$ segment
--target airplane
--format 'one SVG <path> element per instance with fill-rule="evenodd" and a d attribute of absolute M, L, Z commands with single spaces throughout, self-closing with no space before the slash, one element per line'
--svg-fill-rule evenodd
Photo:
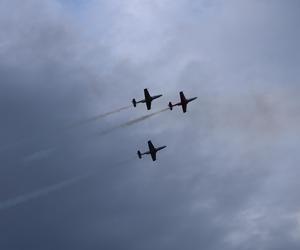
<path fill-rule="evenodd" d="M 153 161 L 156 161 L 156 153 L 161 150 L 165 148 L 166 148 L 166 146 L 162 146 L 157 148 L 155 148 L 150 139 L 148 142 L 149 151 L 147 151 L 143 153 L 142 153 L 138 150 L 137 152 L 139 159 L 142 159 L 142 155 L 150 154 Z"/>
<path fill-rule="evenodd" d="M 151 104 L 153 100 L 158 98 L 162 96 L 163 95 L 150 96 L 149 91 L 148 93 L 147 87 L 145 90 L 144 88 L 144 93 L 145 99 L 138 101 L 137 102 L 134 98 L 132 101 L 134 107 L 136 107 L 137 103 L 146 103 L 147 109 L 150 110 L 151 108 Z"/>
<path fill-rule="evenodd" d="M 183 92 L 181 90 L 180 95 L 180 99 L 181 101 L 179 103 L 173 104 L 170 102 L 169 101 L 169 105 L 168 105 L 170 109 L 171 110 L 172 110 L 174 106 L 182 106 L 183 113 L 186 113 L 187 109 L 187 104 L 192 101 L 196 99 L 197 99 L 197 97 L 189 98 L 191 99 L 186 99 Z"/>

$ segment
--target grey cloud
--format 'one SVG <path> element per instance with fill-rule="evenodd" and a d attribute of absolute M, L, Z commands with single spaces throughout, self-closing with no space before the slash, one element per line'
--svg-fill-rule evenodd
<path fill-rule="evenodd" d="M 297 28 L 299 4 L 295 1 L 197 1 L 89 1 L 83 9 L 72 8 L 71 12 L 62 1 L 16 1 L 1 2 L 0 35 L 0 82 L 1 148 L 0 201 L 12 200 L 21 195 L 39 194 L 40 190 L 88 173 L 93 168 L 99 169 L 99 173 L 66 188 L 1 211 L 0 244 L 3 249 L 192 249 L 299 249 L 299 200 L 297 196 L 299 171 L 298 142 L 299 113 L 298 86 L 299 51 L 298 47 L 299 33 Z M 57 130 L 77 121 L 127 105 L 133 97 L 140 96 L 144 87 L 165 95 L 153 107 L 153 112 L 165 108 L 168 101 L 178 99 L 178 90 L 184 90 L 187 96 L 198 96 L 198 100 L 188 105 L 188 113 L 183 114 L 177 109 L 100 137 L 92 136 L 147 114 L 144 107 L 137 107 L 67 131 Z M 134 160 L 136 150 L 149 139 L 168 146 L 154 165 L 149 159 Z M 57 144 L 59 149 L 48 155 L 45 149 Z M 128 162 L 118 165 L 123 160 Z"/>

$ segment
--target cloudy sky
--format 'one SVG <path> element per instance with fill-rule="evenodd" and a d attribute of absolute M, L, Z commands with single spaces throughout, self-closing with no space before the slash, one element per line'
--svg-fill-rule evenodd
<path fill-rule="evenodd" d="M 216 250 L 220 249 L 259 250 L 295 250 L 300 248 L 300 143 L 299 139 L 300 113 L 299 85 L 300 51 L 300 2 L 295 0 L 43 0 L 0 0 L 0 248 L 5 250 L 100 249 Z M 166 108 L 168 101 L 178 101 L 181 89 L 189 97 L 198 96 L 197 100 L 189 105 L 187 114 L 183 114 L 179 108 L 157 114 L 146 119 L 137 119 Z M 145 86 L 154 94 L 163 94 L 162 98 L 154 101 L 152 111 L 147 111 L 143 104 L 134 109 L 131 105 L 131 98 L 142 98 Z M 158 153 L 158 161 L 154 163 L 147 157 L 142 160 L 137 159 L 135 151 L 148 149 L 146 143 L 150 138 L 155 145 L 168 145 L 166 149 Z"/>

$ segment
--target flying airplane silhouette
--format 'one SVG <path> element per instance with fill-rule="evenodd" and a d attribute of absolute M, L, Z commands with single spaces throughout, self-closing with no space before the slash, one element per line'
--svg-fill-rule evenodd
<path fill-rule="evenodd" d="M 137 152 L 139 159 L 142 159 L 142 155 L 150 154 L 153 161 L 156 161 L 156 156 L 157 152 L 165 148 L 166 148 L 166 146 L 162 146 L 157 148 L 155 148 L 150 139 L 148 142 L 149 151 L 147 151 L 143 153 L 142 153 L 139 151 L 137 151 Z"/>
<path fill-rule="evenodd" d="M 187 109 L 187 104 L 192 101 L 196 99 L 197 99 L 197 97 L 189 98 L 191 99 L 186 99 L 183 92 L 181 90 L 180 95 L 180 102 L 175 104 L 173 104 L 170 102 L 169 101 L 169 105 L 168 105 L 170 109 L 171 110 L 172 110 L 174 106 L 182 106 L 183 113 L 186 113 Z"/>
<path fill-rule="evenodd" d="M 144 93 L 145 99 L 138 101 L 137 102 L 134 98 L 132 101 L 134 107 L 136 107 L 137 103 L 146 103 L 147 109 L 150 110 L 151 108 L 151 104 L 153 100 L 158 98 L 162 96 L 163 95 L 150 96 L 149 91 L 148 93 L 147 87 L 145 90 L 144 88 Z"/>

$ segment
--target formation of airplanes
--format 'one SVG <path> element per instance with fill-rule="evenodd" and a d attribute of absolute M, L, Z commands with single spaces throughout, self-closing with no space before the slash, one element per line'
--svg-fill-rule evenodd
<path fill-rule="evenodd" d="M 145 103 L 147 108 L 147 110 L 151 110 L 151 107 L 152 101 L 162 96 L 161 94 L 159 95 L 151 96 L 149 93 L 148 88 L 144 89 L 144 99 L 137 101 L 134 98 L 132 101 L 133 106 L 136 107 L 138 103 Z M 173 107 L 177 106 L 181 106 L 182 108 L 183 113 L 186 113 L 187 109 L 187 104 L 192 101 L 193 101 L 198 98 L 197 97 L 189 98 L 187 99 L 184 94 L 182 90 L 179 94 L 180 98 L 180 102 L 173 104 L 171 103 L 173 102 L 169 102 L 168 106 L 170 110 L 173 110 Z M 157 152 L 167 147 L 165 146 L 158 147 L 156 148 L 152 143 L 150 139 L 148 142 L 148 146 L 149 150 L 143 153 L 141 153 L 139 149 L 137 152 L 138 158 L 141 159 L 143 155 L 150 155 L 153 161 L 156 161 L 156 156 Z"/>
<path fill-rule="evenodd" d="M 138 103 L 146 103 L 147 110 L 151 110 L 151 107 L 152 101 L 162 96 L 162 94 L 153 96 L 150 95 L 148 89 L 144 89 L 144 99 L 138 101 L 137 102 L 135 98 L 132 100 L 133 106 L 136 107 Z M 168 105 L 170 110 L 173 110 L 173 107 L 176 106 L 182 106 L 183 113 L 186 113 L 187 109 L 187 104 L 192 101 L 198 98 L 196 97 L 195 97 L 187 99 L 184 94 L 182 90 L 179 94 L 180 98 L 180 102 L 176 103 L 177 104 L 173 104 L 170 101 Z"/>

